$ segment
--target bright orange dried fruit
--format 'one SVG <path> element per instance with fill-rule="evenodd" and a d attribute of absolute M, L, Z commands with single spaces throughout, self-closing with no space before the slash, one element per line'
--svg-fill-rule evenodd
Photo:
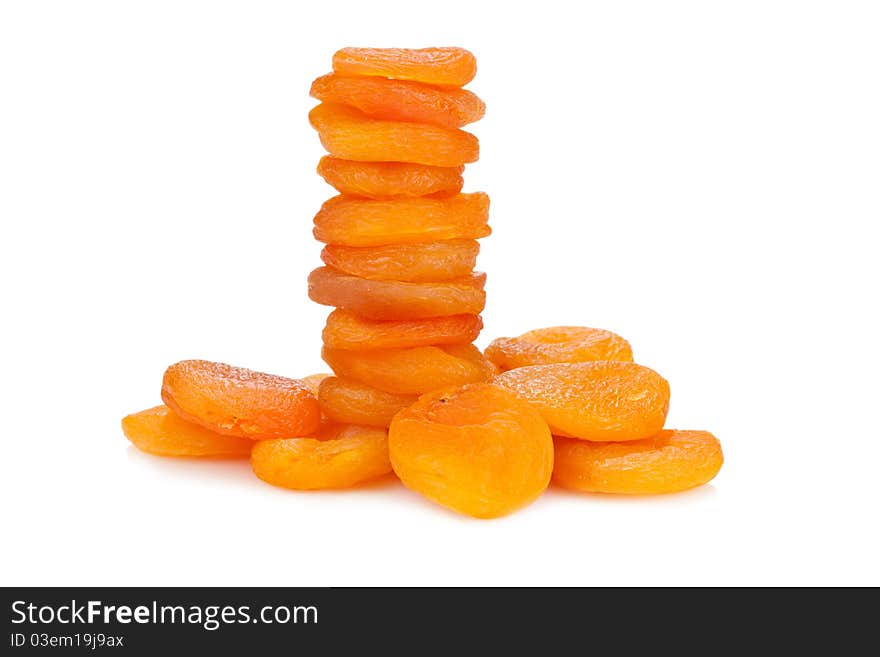
<path fill-rule="evenodd" d="M 475 273 L 466 278 L 434 283 L 413 283 L 394 281 L 376 281 L 348 275 L 329 267 L 323 267 L 313 270 L 309 277 L 309 297 L 317 303 L 344 309 L 370 319 L 383 320 L 410 320 L 461 314 L 480 314 L 485 304 L 485 273 Z"/>
<path fill-rule="evenodd" d="M 665 430 L 649 438 L 621 443 L 597 443 L 567 438 L 555 438 L 555 461 L 553 482 L 563 487 L 586 492 L 629 494 L 652 494 L 676 492 L 702 485 L 713 479 L 723 465 L 723 456 L 720 443 L 710 432 L 700 431 Z"/>
<path fill-rule="evenodd" d="M 663 427 L 669 404 L 670 391 L 668 382 L 651 369 L 631 362 L 607 361 L 538 365 L 514 369 L 497 376 L 495 381 L 532 403 L 548 423 L 554 435 L 597 441 L 626 441 L 647 438 L 659 432 Z"/>
<path fill-rule="evenodd" d="M 609 331 L 585 327 L 567 326 L 558 326 L 533 330 L 514 338 L 498 338 L 489 345 L 485 353 L 501 372 L 521 367 L 542 364 L 583 362 L 600 360 L 633 361 L 632 350 L 627 340 Z"/>
<path fill-rule="evenodd" d="M 320 385 L 323 380 L 332 375 L 325 373 L 317 373 L 298 379 L 313 395 L 317 396 Z"/>
<path fill-rule="evenodd" d="M 325 180 L 342 194 L 369 198 L 384 199 L 400 197 L 416 197 L 430 195 L 450 195 L 459 193 L 463 185 L 463 166 L 447 167 L 439 167 L 402 162 L 361 162 L 337 158 L 330 156 L 323 156 L 319 162 L 317 171 Z"/>
<path fill-rule="evenodd" d="M 254 442 L 245 438 L 221 435 L 184 420 L 175 415 L 167 405 L 160 405 L 125 417 L 122 421 L 123 434 L 139 449 L 154 455 L 170 457 L 190 457 L 243 458 L 249 455 Z"/>
<path fill-rule="evenodd" d="M 442 241 L 407 244 L 396 244 L 368 247 L 353 247 L 331 244 L 324 247 L 320 256 L 325 264 L 348 274 L 374 280 L 394 280 L 408 282 L 431 282 L 444 281 L 468 276 L 475 266 L 480 247 L 475 240 L 458 239 Z"/>
<path fill-rule="evenodd" d="M 477 161 L 479 157 L 479 141 L 473 134 L 457 129 L 418 123 L 374 119 L 353 108 L 338 104 L 322 103 L 311 110 L 309 117 L 312 126 L 317 130 L 323 147 L 334 157 L 350 160 L 372 162 L 406 162 L 441 167 L 455 167 Z"/>
<path fill-rule="evenodd" d="M 485 103 L 472 92 L 457 88 L 439 87 L 417 82 L 376 77 L 348 76 L 329 74 L 318 78 L 312 84 L 310 95 L 320 101 L 352 106 L 372 118 L 388 120 L 430 124 L 450 128 L 458 128 L 480 119 L 485 114 Z"/>
<path fill-rule="evenodd" d="M 387 431 L 379 428 L 350 425 L 335 425 L 332 436 L 265 440 L 255 443 L 251 455 L 251 461 L 254 472 L 259 478 L 273 485 L 289 489 L 304 490 L 348 488 L 391 472 L 388 450 Z"/>
<path fill-rule="evenodd" d="M 463 86 L 472 80 L 476 73 L 476 59 L 473 54 L 465 49 L 457 47 L 435 47 L 419 49 L 387 48 L 363 48 L 349 47 L 337 51 L 333 57 L 333 70 L 337 73 L 345 75 L 372 76 L 416 81 L 445 86 Z"/>
<path fill-rule="evenodd" d="M 324 345 L 334 349 L 363 350 L 413 347 L 471 342 L 477 338 L 482 327 L 482 319 L 476 315 L 456 315 L 416 320 L 389 320 L 383 321 L 369 320 L 347 311 L 337 309 L 329 314 L 322 336 Z"/>
<path fill-rule="evenodd" d="M 409 198 L 377 200 L 340 196 L 333 197 L 324 203 L 314 219 L 314 235 L 317 240 L 326 243 L 356 247 L 370 247 L 393 244 L 433 242 L 463 238 L 470 239 L 485 237 L 491 233 L 488 223 L 489 197 L 484 193 L 459 194 L 448 198 Z"/>
<path fill-rule="evenodd" d="M 389 450 L 394 471 L 407 487 L 444 506 L 478 518 L 493 518 L 507 514 L 535 500 L 547 488 L 553 466 L 553 444 L 548 426 L 530 405 L 499 386 L 488 384 L 475 384 L 456 389 L 441 390 L 424 395 L 414 404 L 395 415 L 389 430 Z"/>
<path fill-rule="evenodd" d="M 326 416 L 336 422 L 387 428 L 396 413 L 414 403 L 417 397 L 413 395 L 400 395 L 386 392 L 354 380 L 335 377 L 329 377 L 322 382 L 318 395 L 319 403 Z"/>
<path fill-rule="evenodd" d="M 162 400 L 181 418 L 220 434 L 256 440 L 307 435 L 318 428 L 321 418 L 320 409 L 317 400 L 304 384 L 296 380 L 233 366 L 201 360 L 187 360 L 174 364 L 167 369 L 163 377 Z"/>
<path fill-rule="evenodd" d="M 351 351 L 326 348 L 322 349 L 322 356 L 337 376 L 355 380 L 391 393 L 405 395 L 419 394 L 443 387 L 488 381 L 494 375 L 491 365 L 477 348 L 470 344 L 364 351 Z"/>

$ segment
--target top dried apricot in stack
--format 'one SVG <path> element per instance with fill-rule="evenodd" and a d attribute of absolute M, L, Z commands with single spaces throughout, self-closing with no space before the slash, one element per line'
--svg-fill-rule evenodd
<path fill-rule="evenodd" d="M 470 82 L 476 74 L 476 59 L 472 53 L 465 49 L 456 47 L 434 47 L 421 49 L 380 48 L 344 48 L 336 52 L 333 57 L 333 68 L 336 73 L 346 75 L 372 76 L 414 81 L 445 86 L 461 87 Z"/>

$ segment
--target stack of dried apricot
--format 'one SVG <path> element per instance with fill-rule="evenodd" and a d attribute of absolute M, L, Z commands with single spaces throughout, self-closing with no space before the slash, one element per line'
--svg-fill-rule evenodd
<path fill-rule="evenodd" d="M 250 457 L 255 475 L 273 485 L 300 490 L 349 487 L 392 472 L 409 488 L 445 506 L 482 519 L 505 515 L 535 500 L 552 480 L 561 487 L 587 492 L 633 494 L 666 493 L 688 489 L 713 479 L 724 461 L 718 440 L 706 431 L 663 430 L 671 391 L 658 373 L 634 362 L 630 343 L 612 332 L 584 327 L 551 327 L 492 342 L 484 355 L 472 343 L 481 330 L 485 275 L 474 271 L 479 239 L 489 234 L 487 195 L 461 193 L 463 165 L 478 159 L 478 139 L 459 128 L 482 117 L 485 104 L 464 87 L 476 74 L 474 55 L 460 48 L 398 49 L 345 48 L 333 56 L 333 72 L 314 81 L 311 94 L 321 102 L 309 115 L 329 155 L 322 159 L 317 170 L 338 192 L 315 216 L 314 237 L 326 244 L 321 255 L 325 265 L 309 275 L 309 296 L 318 303 L 334 306 L 323 332 L 323 356 L 335 374 L 292 379 L 206 361 L 183 361 L 166 369 L 162 387 L 163 405 L 123 418 L 123 432 L 139 449 L 162 456 Z"/>

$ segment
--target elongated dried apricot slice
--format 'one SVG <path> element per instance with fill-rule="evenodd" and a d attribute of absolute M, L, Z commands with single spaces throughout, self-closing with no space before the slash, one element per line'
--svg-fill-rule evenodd
<path fill-rule="evenodd" d="M 338 376 L 352 379 L 391 393 L 406 395 L 419 394 L 442 387 L 489 381 L 494 370 L 479 350 L 471 344 L 458 345 L 436 346 L 366 351 L 353 351 L 330 349 L 326 347 L 322 350 L 322 357 Z"/>
<path fill-rule="evenodd" d="M 330 313 L 322 334 L 324 345 L 333 349 L 364 350 L 413 347 L 471 342 L 477 338 L 482 327 L 482 319 L 476 315 L 456 315 L 416 320 L 389 320 L 383 321 L 369 320 L 350 312 L 337 309 Z"/>
<path fill-rule="evenodd" d="M 323 102 L 336 103 L 352 106 L 370 117 L 388 120 L 430 124 L 450 128 L 459 128 L 482 118 L 485 112 L 485 103 L 472 92 L 457 88 L 439 87 L 417 82 L 376 77 L 348 76 L 329 74 L 318 78 L 312 83 L 310 95 Z"/>
<path fill-rule="evenodd" d="M 133 445 L 142 451 L 159 456 L 182 457 L 244 458 L 249 455 L 254 442 L 248 439 L 217 434 L 198 425 L 184 420 L 175 415 L 167 405 L 160 405 L 125 417 L 122 421 L 123 432 Z"/>
<path fill-rule="evenodd" d="M 497 376 L 495 381 L 532 403 L 548 423 L 554 435 L 597 441 L 623 441 L 643 439 L 658 433 L 663 427 L 669 404 L 670 389 L 666 380 L 649 368 L 631 362 L 596 361 L 592 362 L 538 365 L 514 369 Z"/>
<path fill-rule="evenodd" d="M 416 401 L 416 395 L 401 395 L 389 393 L 351 379 L 329 377 L 322 382 L 318 397 L 322 410 L 328 418 L 336 422 L 388 428 L 394 414 Z"/>
<path fill-rule="evenodd" d="M 319 427 L 321 416 L 317 399 L 301 382 L 284 377 L 202 360 L 187 360 L 174 364 L 167 369 L 163 377 L 162 400 L 181 418 L 220 434 L 256 440 L 307 435 Z"/>
<path fill-rule="evenodd" d="M 720 443 L 711 433 L 702 431 L 666 430 L 648 438 L 620 443 L 597 443 L 567 438 L 555 438 L 555 462 L 553 480 L 557 485 L 577 491 L 625 494 L 652 494 L 676 492 L 702 485 L 713 479 L 723 465 L 723 456 Z"/>
<path fill-rule="evenodd" d="M 310 273 L 309 280 L 309 297 L 319 304 L 338 307 L 371 319 L 384 320 L 410 320 L 461 314 L 479 314 L 485 305 L 485 274 L 476 273 L 467 278 L 435 283 L 412 283 L 393 281 L 375 281 L 347 275 L 329 267 L 321 267 Z"/>
<path fill-rule="evenodd" d="M 337 51 L 333 57 L 333 68 L 336 73 L 347 75 L 374 76 L 407 80 L 413 80 L 433 84 L 449 86 L 463 86 L 472 80 L 476 73 L 476 57 L 465 49 L 457 47 L 435 47 L 419 49 L 387 48 L 369 48 L 349 47 Z"/>
<path fill-rule="evenodd" d="M 559 326 L 533 330 L 514 338 L 498 338 L 489 345 L 485 353 L 501 372 L 520 367 L 542 364 L 582 362 L 600 360 L 633 361 L 632 350 L 627 340 L 609 331 L 585 327 L 565 326 Z"/>
<path fill-rule="evenodd" d="M 251 455 L 251 461 L 254 472 L 259 478 L 273 485 L 289 489 L 306 490 L 347 488 L 391 472 L 388 450 L 387 431 L 380 428 L 351 425 L 337 425 L 334 429 L 334 436 L 321 439 L 309 437 L 258 441 L 254 446 Z"/>
<path fill-rule="evenodd" d="M 553 466 L 553 444 L 548 426 L 530 405 L 499 386 L 488 384 L 475 384 L 456 389 L 441 390 L 424 395 L 414 404 L 395 415 L 389 430 L 389 450 L 394 471 L 407 487 L 444 506 L 478 518 L 491 518 L 505 515 L 535 500 L 547 488 Z"/>
<path fill-rule="evenodd" d="M 376 200 L 337 196 L 327 200 L 314 218 L 314 235 L 317 240 L 327 243 L 357 247 L 369 247 L 393 244 L 434 242 L 462 238 L 473 239 L 488 236 L 491 231 L 488 226 L 489 198 L 486 194 L 477 192 L 444 198 L 407 198 L 387 200 Z"/>
<path fill-rule="evenodd" d="M 323 147 L 334 157 L 350 160 L 371 162 L 382 161 L 406 162 L 441 167 L 455 167 L 475 161 L 479 158 L 479 141 L 473 134 L 457 129 L 417 123 L 374 119 L 353 108 L 337 104 L 323 103 L 311 110 L 309 117 L 312 126 L 317 130 Z"/>
<path fill-rule="evenodd" d="M 383 199 L 403 197 L 416 197 L 428 195 L 450 195 L 459 193 L 463 185 L 463 166 L 449 167 L 439 167 L 402 162 L 361 162 L 337 158 L 330 156 L 323 156 L 319 162 L 317 171 L 325 180 L 342 194 L 370 198 Z"/>
<path fill-rule="evenodd" d="M 397 244 L 369 247 L 353 247 L 331 244 L 324 247 L 320 256 L 325 264 L 348 274 L 374 280 L 394 280 L 408 282 L 431 282 L 444 281 L 467 276 L 474 268 L 480 247 L 478 241 L 461 239 L 410 244 Z"/>

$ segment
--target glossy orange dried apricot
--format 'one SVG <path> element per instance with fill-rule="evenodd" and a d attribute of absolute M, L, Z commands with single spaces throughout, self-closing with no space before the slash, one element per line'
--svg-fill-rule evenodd
<path fill-rule="evenodd" d="M 322 335 L 324 345 L 334 349 L 363 350 L 413 347 L 471 342 L 477 338 L 482 327 L 482 318 L 477 315 L 455 315 L 417 320 L 393 320 L 379 321 L 366 319 L 350 312 L 336 309 L 328 317 Z"/>
<path fill-rule="evenodd" d="M 251 455 L 251 461 L 254 473 L 261 479 L 273 485 L 289 489 L 306 490 L 347 488 L 391 472 L 388 450 L 387 431 L 380 428 L 351 425 L 335 425 L 333 436 L 320 439 L 309 437 L 265 440 L 255 443 Z"/>
<path fill-rule="evenodd" d="M 125 417 L 122 421 L 123 432 L 133 445 L 142 451 L 159 456 L 176 457 L 188 457 L 243 458 L 249 455 L 254 442 L 245 438 L 221 435 L 184 420 L 175 415 L 167 405 L 160 405 Z"/>
<path fill-rule="evenodd" d="M 354 380 L 335 377 L 329 377 L 322 382 L 318 397 L 322 410 L 328 418 L 336 422 L 388 428 L 394 414 L 413 403 L 418 398 L 414 395 L 400 395 L 386 392 Z"/>
<path fill-rule="evenodd" d="M 323 156 L 319 162 L 317 172 L 331 185 L 341 193 L 346 195 L 380 199 L 403 197 L 415 197 L 429 195 L 450 195 L 459 193 L 463 185 L 463 166 L 449 167 L 439 167 L 402 162 L 361 162 L 342 159 L 330 156 Z"/>
<path fill-rule="evenodd" d="M 316 398 L 301 382 L 284 377 L 202 360 L 187 360 L 174 364 L 167 369 L 163 377 L 162 400 L 181 418 L 220 434 L 256 440 L 307 435 L 318 428 L 321 418 L 320 409 Z"/>
<path fill-rule="evenodd" d="M 472 80 L 476 73 L 476 59 L 473 54 L 465 49 L 457 47 L 435 47 L 419 49 L 389 48 L 369 48 L 349 47 L 337 51 L 333 56 L 333 70 L 340 74 L 348 75 L 371 76 L 417 81 L 446 86 L 463 86 Z"/>
<path fill-rule="evenodd" d="M 326 378 L 333 375 L 325 373 L 317 373 L 298 379 L 311 393 L 317 397 L 319 387 L 322 381 Z"/>
<path fill-rule="evenodd" d="M 499 338 L 491 342 L 485 353 L 501 372 L 520 367 L 542 364 L 583 362 L 600 360 L 633 361 L 631 346 L 625 339 L 609 331 L 585 327 L 565 326 L 558 326 L 533 330 L 514 338 Z"/>
<path fill-rule="evenodd" d="M 434 242 L 461 238 L 472 239 L 484 237 L 491 233 L 488 223 L 489 197 L 484 193 L 459 194 L 448 198 L 407 198 L 384 200 L 363 199 L 339 195 L 327 200 L 314 218 L 314 236 L 319 242 L 355 247 L 369 247 L 393 244 Z"/>
<path fill-rule="evenodd" d="M 479 141 L 473 134 L 457 129 L 417 123 L 374 119 L 353 108 L 338 104 L 322 103 L 311 110 L 309 117 L 311 124 L 318 132 L 323 147 L 333 156 L 348 160 L 373 162 L 382 161 L 405 162 L 441 167 L 455 167 L 476 161 L 479 157 Z"/>
<path fill-rule="evenodd" d="M 321 267 L 310 273 L 309 280 L 309 297 L 318 304 L 338 307 L 371 319 L 384 320 L 410 320 L 461 314 L 479 314 L 485 305 L 485 274 L 476 273 L 467 278 L 435 283 L 412 283 L 393 281 L 374 281 L 348 275 L 328 267 Z"/>
<path fill-rule="evenodd" d="M 514 369 L 497 376 L 495 381 L 532 403 L 548 423 L 554 435 L 597 441 L 623 441 L 643 439 L 658 433 L 663 427 L 669 404 L 670 389 L 667 381 L 651 369 L 631 362 L 609 361 L 539 365 Z"/>
<path fill-rule="evenodd" d="M 407 244 L 396 244 L 368 247 L 353 247 L 331 244 L 324 247 L 320 256 L 325 264 L 348 274 L 374 280 L 394 280 L 408 282 L 431 282 L 444 281 L 467 276 L 474 268 L 479 250 L 479 243 L 474 240 L 459 239 L 442 241 Z"/>
<path fill-rule="evenodd" d="M 322 356 L 337 376 L 352 379 L 390 393 L 406 395 L 419 394 L 442 387 L 488 381 L 493 376 L 493 369 L 479 350 L 471 344 L 452 345 L 366 351 L 351 351 L 326 348 L 322 349 Z"/>
<path fill-rule="evenodd" d="M 555 484 L 577 491 L 625 494 L 652 494 L 676 492 L 702 485 L 713 479 L 723 465 L 723 455 L 719 441 L 708 431 L 665 430 L 649 438 L 621 443 L 597 443 L 567 438 L 555 438 L 555 461 L 553 480 Z"/>
<path fill-rule="evenodd" d="M 389 431 L 389 451 L 394 471 L 407 487 L 444 506 L 478 518 L 491 518 L 505 515 L 535 500 L 547 488 L 553 466 L 553 444 L 548 426 L 532 407 L 501 387 L 490 384 L 475 384 L 456 389 L 441 390 L 424 395 L 413 405 L 399 412 L 392 421 Z"/>
<path fill-rule="evenodd" d="M 439 87 L 417 82 L 376 77 L 350 76 L 329 74 L 318 78 L 312 83 L 310 95 L 323 102 L 336 103 L 352 106 L 370 117 L 388 120 L 430 124 L 450 128 L 459 128 L 482 118 L 485 112 L 485 103 L 472 92 L 457 88 Z"/>

